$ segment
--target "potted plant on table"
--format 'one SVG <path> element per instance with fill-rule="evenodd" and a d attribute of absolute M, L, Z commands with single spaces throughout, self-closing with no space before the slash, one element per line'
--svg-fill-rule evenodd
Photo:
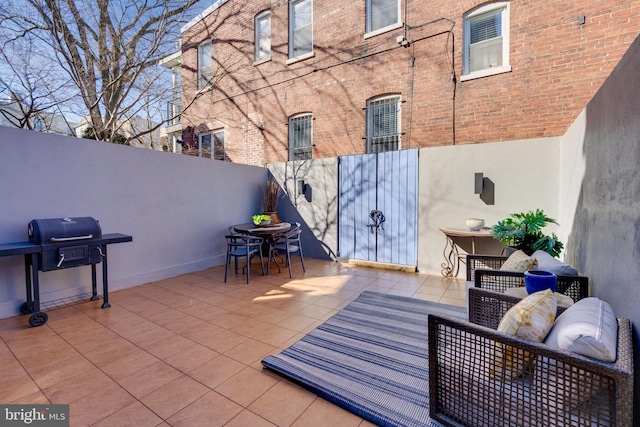
<path fill-rule="evenodd" d="M 272 218 L 270 215 L 258 214 L 259 215 L 254 215 L 252 216 L 252 220 L 253 224 L 258 226 L 263 225 L 270 225 L 271 223 Z"/>
<path fill-rule="evenodd" d="M 262 199 L 263 214 L 271 216 L 271 223 L 273 224 L 281 222 L 280 218 L 278 217 L 277 208 L 278 201 L 284 196 L 284 192 L 276 180 L 269 176 L 264 187 L 260 187 Z"/>
<path fill-rule="evenodd" d="M 496 223 L 493 228 L 493 232 L 494 238 L 498 240 L 506 246 L 511 248 L 523 250 L 526 254 L 530 255 L 537 250 L 542 250 L 548 253 L 554 257 L 558 257 L 563 247 L 563 243 L 559 241 L 557 236 L 553 233 L 549 236 L 542 233 L 541 229 L 550 223 L 557 224 L 555 220 L 549 217 L 540 208 L 533 211 L 529 211 L 525 213 L 516 213 L 512 214 L 507 218 Z"/>

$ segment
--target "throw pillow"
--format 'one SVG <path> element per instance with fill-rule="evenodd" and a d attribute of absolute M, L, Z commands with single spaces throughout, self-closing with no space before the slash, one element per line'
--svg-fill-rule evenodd
<path fill-rule="evenodd" d="M 579 274 L 577 270 L 572 266 L 563 262 L 546 252 L 541 250 L 538 250 L 533 253 L 532 257 L 536 258 L 538 263 L 536 269 L 546 271 L 562 276 L 578 276 Z"/>
<path fill-rule="evenodd" d="M 528 256 L 524 251 L 519 250 L 512 253 L 505 261 L 500 268 L 501 271 L 508 271 L 523 272 L 533 268 L 537 266 L 537 262 L 536 258 Z"/>
<path fill-rule="evenodd" d="M 555 294 L 548 289 L 530 295 L 523 299 L 506 312 L 499 325 L 497 330 L 506 334 L 538 342 L 542 342 L 553 325 L 557 307 Z M 494 361 L 491 371 L 492 377 L 498 379 L 512 379 L 522 375 L 531 361 L 531 355 L 526 351 L 502 344 L 497 343 L 494 347 Z"/>
<path fill-rule="evenodd" d="M 617 320 L 610 305 L 596 297 L 591 297 L 580 300 L 571 306 L 557 318 L 545 341 L 546 344 L 607 362 L 614 362 L 616 358 L 618 325 Z"/>
<path fill-rule="evenodd" d="M 522 272 L 538 267 L 536 258 L 528 256 L 524 251 L 520 250 L 513 252 L 500 268 L 501 271 Z M 504 281 L 509 286 L 524 286 L 524 277 L 509 278 L 501 277 L 499 281 Z"/>

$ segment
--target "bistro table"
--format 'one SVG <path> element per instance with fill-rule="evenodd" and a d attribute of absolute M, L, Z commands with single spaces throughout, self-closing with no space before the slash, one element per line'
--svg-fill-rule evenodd
<path fill-rule="evenodd" d="M 273 239 L 273 237 L 277 234 L 288 231 L 291 227 L 291 224 L 287 222 L 281 222 L 264 226 L 257 226 L 250 222 L 251 223 L 246 223 L 234 225 L 233 227 L 236 232 L 243 234 L 248 234 L 257 236 L 262 237 L 268 240 L 269 238 Z"/>
<path fill-rule="evenodd" d="M 478 253 L 491 255 L 493 254 L 497 255 L 501 254 L 504 247 L 499 241 L 493 238 L 492 229 L 487 227 L 473 231 L 467 228 L 445 227 L 438 228 L 446 237 L 446 243 L 443 252 L 446 262 L 441 264 L 442 270 L 441 274 L 445 277 L 457 277 L 460 266 L 460 262 L 465 260 L 467 254 L 478 254 Z"/>
<path fill-rule="evenodd" d="M 289 222 L 282 222 L 261 226 L 257 226 L 251 222 L 248 223 L 238 224 L 233 226 L 235 231 L 242 234 L 247 234 L 263 238 L 266 244 L 263 248 L 263 255 L 266 251 L 267 256 L 270 256 L 269 251 L 269 245 L 277 240 L 277 236 L 290 230 L 292 226 Z M 276 258 L 274 256 L 274 261 L 280 273 L 280 266 Z"/>

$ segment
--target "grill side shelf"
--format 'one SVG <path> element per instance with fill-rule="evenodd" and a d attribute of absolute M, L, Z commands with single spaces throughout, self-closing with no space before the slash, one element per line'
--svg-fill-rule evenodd
<path fill-rule="evenodd" d="M 103 234 L 102 237 L 102 243 L 103 245 L 120 243 L 131 242 L 132 242 L 132 236 L 119 233 L 111 233 L 107 234 Z"/>
<path fill-rule="evenodd" d="M 41 246 L 30 242 L 17 242 L 11 243 L 0 244 L 0 257 L 18 255 L 32 254 L 36 254 L 41 252 Z"/>

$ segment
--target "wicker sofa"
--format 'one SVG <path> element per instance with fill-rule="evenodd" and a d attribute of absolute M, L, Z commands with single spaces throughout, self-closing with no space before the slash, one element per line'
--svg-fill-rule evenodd
<path fill-rule="evenodd" d="M 507 256 L 484 255 L 475 255 L 469 254 L 466 258 L 466 271 L 467 289 L 471 287 L 481 288 L 499 292 L 503 292 L 508 288 L 517 286 L 521 286 L 522 280 L 524 276 L 524 272 L 502 271 L 499 269 L 508 258 Z M 588 277 L 584 276 L 573 276 L 557 275 L 558 279 L 556 291 L 569 296 L 575 301 L 588 297 Z"/>
<path fill-rule="evenodd" d="M 430 417 L 447 425 L 466 426 L 632 426 L 633 380 L 633 357 L 631 322 L 627 319 L 617 318 L 618 330 L 616 360 L 610 364 L 544 344 L 509 336 L 496 330 L 501 318 L 520 298 L 501 293 L 471 287 L 469 322 L 442 316 L 430 315 L 428 324 L 429 352 Z M 510 349 L 527 368 L 519 378 L 508 380 L 496 378 L 489 373 L 496 346 Z M 558 315 L 567 308 L 558 306 Z"/>

